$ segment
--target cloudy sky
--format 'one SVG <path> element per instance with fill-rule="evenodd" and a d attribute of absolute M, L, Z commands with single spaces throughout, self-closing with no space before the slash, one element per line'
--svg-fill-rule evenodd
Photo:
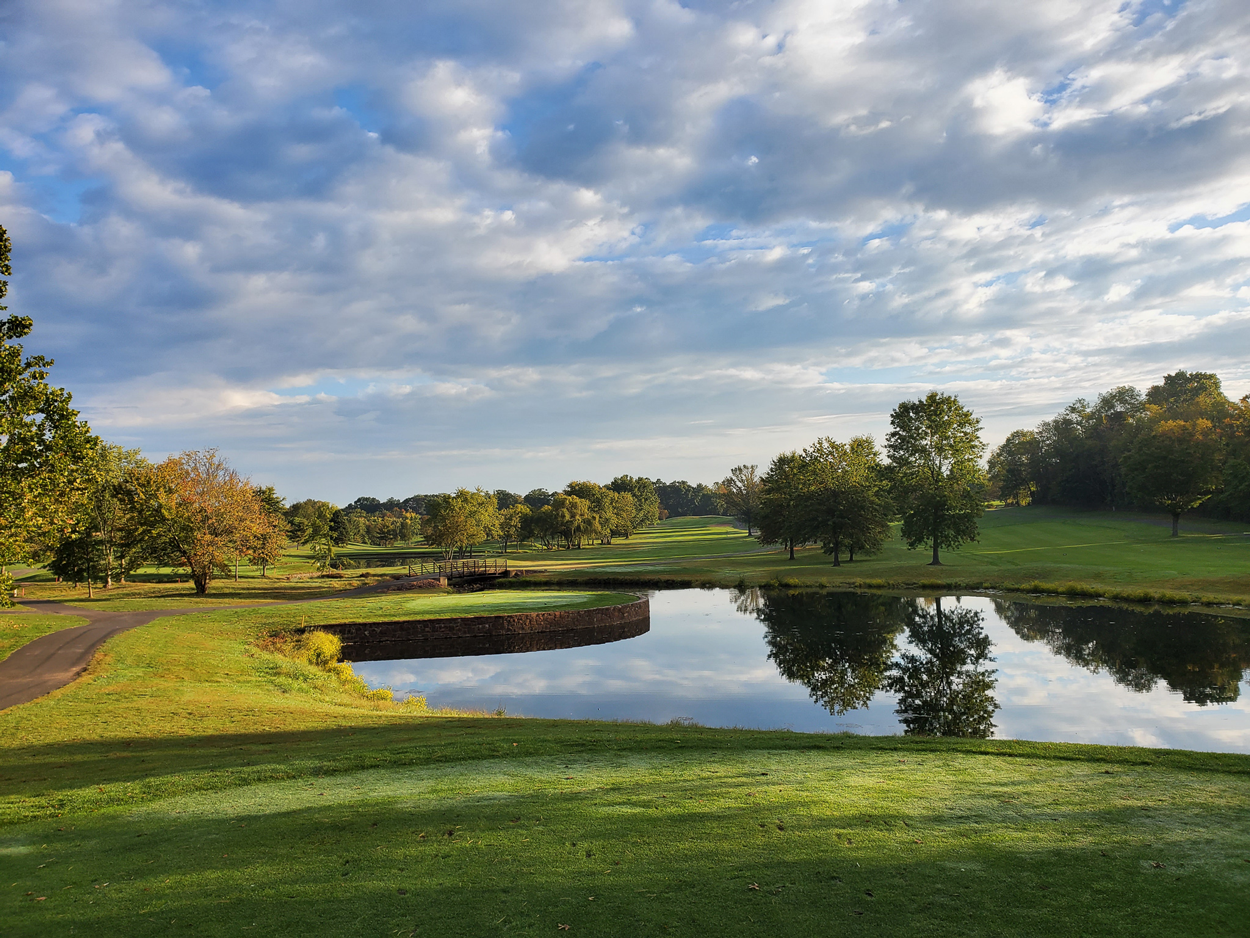
<path fill-rule="evenodd" d="M 217 445 L 239 468 L 293 498 L 407 495 L 464 484 L 525 489 L 624 473 L 708 481 L 824 434 L 885 433 L 893 404 L 937 387 L 957 394 L 983 418 L 989 442 L 1115 384 L 1146 386 L 1177 367 L 1218 371 L 1232 395 L 1250 393 L 1250 5 L 1241 0 L 975 0 L 708 2 L 549 2 L 8 0 L 0 5 L 0 218 L 15 242 L 10 309 L 36 318 L 28 349 L 56 356 L 56 374 L 100 434 L 153 455 Z"/>

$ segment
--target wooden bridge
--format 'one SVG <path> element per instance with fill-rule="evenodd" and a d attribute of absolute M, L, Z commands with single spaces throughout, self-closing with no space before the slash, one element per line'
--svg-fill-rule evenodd
<path fill-rule="evenodd" d="M 424 561 L 408 564 L 408 576 L 437 576 L 444 577 L 449 581 L 458 579 L 507 577 L 508 573 L 507 560 L 483 559 L 468 559 L 464 560 Z"/>

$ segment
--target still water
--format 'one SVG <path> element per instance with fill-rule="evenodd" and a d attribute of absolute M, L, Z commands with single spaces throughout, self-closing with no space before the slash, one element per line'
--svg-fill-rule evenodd
<path fill-rule="evenodd" d="M 528 716 L 666 721 L 685 718 L 706 725 L 880 734 L 919 733 L 1250 752 L 1250 619 L 1186 612 L 1137 611 L 1104 604 L 1070 606 L 1019 602 L 985 597 L 914 598 L 806 591 L 675 590 L 652 593 L 650 630 L 601 644 L 493 655 L 488 648 L 442 650 L 448 657 L 359 662 L 355 669 L 369 684 L 427 696 L 431 706 L 493 710 Z"/>

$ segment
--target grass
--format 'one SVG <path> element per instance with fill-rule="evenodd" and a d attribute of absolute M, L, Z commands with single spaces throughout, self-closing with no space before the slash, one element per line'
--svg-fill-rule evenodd
<path fill-rule="evenodd" d="M 318 934 L 431 935 L 580 934 L 1168 935 L 1238 933 L 1250 908 L 1250 756 L 1060 744 L 862 737 L 423 714 L 357 694 L 321 669 L 266 651 L 256 640 L 266 629 L 308 620 L 515 610 L 517 602 L 551 603 L 552 595 L 438 592 L 215 611 L 162 619 L 112 638 L 81 680 L 37 701 L 0 712 L 0 917 L 5 935 Z M 726 584 L 783 580 L 814 585 L 1077 584 L 1081 589 L 1237 597 L 1250 595 L 1250 541 L 1234 526 L 1192 524 L 1179 540 L 1151 517 L 1024 509 L 987 513 L 981 540 L 935 569 L 894 541 L 881 556 L 835 569 L 819 550 L 803 550 L 792 563 L 721 519 L 676 519 L 608 548 L 509 554 L 510 563 L 553 579 Z M 219 582 L 205 603 L 182 584 L 143 582 L 101 595 L 97 609 L 325 597 L 370 579 Z M 27 597 L 74 598 L 68 589 L 27 577 Z M 0 618 L 36 631 L 54 617 L 25 614 Z"/>
<path fill-rule="evenodd" d="M 1250 876 L 1250 757 L 1022 742 L 867 738 L 664 726 L 426 715 L 350 693 L 321 670 L 262 650 L 255 639 L 271 625 L 360 599 L 167 617 L 113 638 L 82 679 L 48 697 L 0 713 L 0 915 L 6 937 L 91 932 L 100 935 L 551 934 L 561 925 L 584 935 L 691 934 L 1163 934 L 1231 933 L 1244 924 Z M 397 603 L 445 603 L 460 596 L 385 597 Z"/>
<path fill-rule="evenodd" d="M 834 738 L 781 748 L 761 734 L 588 725 L 580 744 L 552 754 L 527 754 L 550 746 L 545 723 L 428 720 L 412 734 L 443 758 L 179 796 L 10 827 L 1 834 L 6 933 L 17 936 L 90 930 L 98 934 L 402 934 L 464 935 L 577 933 L 586 935 L 703 934 L 1130 935 L 1231 934 L 1244 925 L 1250 879 L 1250 836 L 1244 807 L 1250 790 L 1245 772 L 1135 765 L 1019 746 L 991 751 Z M 490 757 L 502 744 L 517 754 Z"/>
<path fill-rule="evenodd" d="M 0 611 L 0 662 L 19 648 L 28 643 L 47 634 L 67 628 L 87 624 L 87 619 L 74 616 L 67 616 L 35 613 L 7 612 Z"/>
<path fill-rule="evenodd" d="M 1241 524 L 1189 521 L 1180 538 L 1172 538 L 1166 517 L 1129 513 L 1083 512 L 1031 507 L 992 510 L 982 518 L 980 540 L 959 550 L 942 552 L 943 566 L 928 567 L 929 553 L 909 550 L 896 536 L 880 554 L 836 567 L 818 547 L 801 548 L 792 562 L 783 550 L 766 550 L 724 518 L 673 518 L 635 537 L 631 555 L 617 549 L 617 545 L 561 553 L 564 564 L 544 563 L 546 579 L 559 582 L 644 583 L 658 585 L 721 585 L 778 583 L 809 586 L 1025 589 L 1034 592 L 1072 592 L 1126 599 L 1177 601 L 1250 602 L 1250 538 Z M 511 562 L 522 568 L 529 560 Z"/>
<path fill-rule="evenodd" d="M 400 621 L 412 619 L 429 619 L 561 610 L 566 611 L 596 608 L 635 601 L 639 597 L 629 593 L 572 591 L 559 590 L 525 591 L 500 589 L 488 591 L 456 593 L 449 590 L 407 591 L 397 594 L 374 594 L 348 599 L 324 601 L 298 609 L 301 620 L 306 616 L 308 625 L 344 622 Z"/>

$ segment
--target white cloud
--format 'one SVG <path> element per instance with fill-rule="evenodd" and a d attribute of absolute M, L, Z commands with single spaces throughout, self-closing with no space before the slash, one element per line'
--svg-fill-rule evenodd
<path fill-rule="evenodd" d="M 57 374 L 103 433 L 168 450 L 210 440 L 302 493 L 354 497 L 356 485 L 397 491 L 445 487 L 466 476 L 516 488 L 623 470 L 716 479 L 728 459 L 766 462 L 778 446 L 802 445 L 814 422 L 844 409 L 846 432 L 881 432 L 897 397 L 940 385 L 963 393 L 997 435 L 1115 383 L 1147 383 L 1180 366 L 1216 369 L 1234 394 L 1250 391 L 1250 368 L 1238 352 L 1250 335 L 1250 224 L 1236 216 L 1250 201 L 1250 152 L 1246 148 L 1250 10 L 1217 0 L 1137 23 L 1136 8 L 1086 0 L 999 9 L 969 2 L 824 4 L 795 0 L 719 11 L 646 1 L 519 7 L 479 0 L 438 18 L 408 5 L 379 3 L 369 16 L 330 0 L 315 6 L 17 3 L 0 69 L 0 146 L 11 164 L 0 180 L 0 217 L 17 243 L 11 306 L 37 315 L 33 345 L 58 357 Z"/>

